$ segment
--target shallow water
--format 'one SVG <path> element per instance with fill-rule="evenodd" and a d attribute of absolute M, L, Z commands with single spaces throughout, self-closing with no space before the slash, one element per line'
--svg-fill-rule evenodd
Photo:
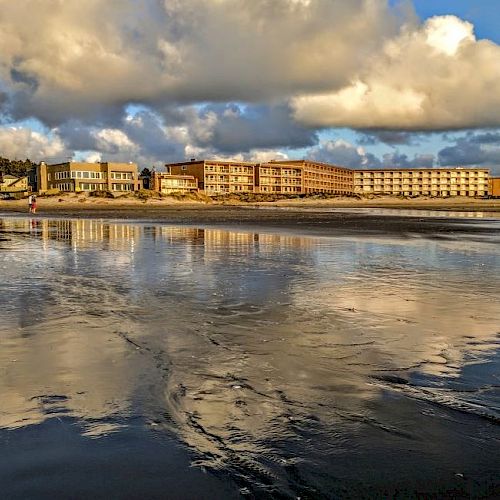
<path fill-rule="evenodd" d="M 85 220 L 14 219 L 0 218 L 0 482 L 3 498 L 106 497 L 133 498 L 349 498 L 454 494 L 457 498 L 500 494 L 500 312 L 500 249 L 494 238 L 460 239 L 401 238 L 376 236 L 318 237 Z"/>
<path fill-rule="evenodd" d="M 366 207 L 346 208 L 348 207 L 324 207 L 320 206 L 312 207 L 298 207 L 276 206 L 272 208 L 281 211 L 294 211 L 301 212 L 305 210 L 309 212 L 334 213 L 345 213 L 384 216 L 412 217 L 417 218 L 440 218 L 471 219 L 489 219 L 494 220 L 499 218 L 498 212 L 494 212 L 471 210 L 439 210 L 417 209 L 386 208 Z M 260 210 L 264 209 L 269 210 L 269 207 L 262 206 L 254 207 Z"/>

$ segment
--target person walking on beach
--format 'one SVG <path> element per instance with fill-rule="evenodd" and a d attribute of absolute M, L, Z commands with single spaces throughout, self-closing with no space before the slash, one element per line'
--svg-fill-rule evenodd
<path fill-rule="evenodd" d="M 30 212 L 34 214 L 35 212 L 36 214 L 37 203 L 36 196 L 34 195 L 31 196 Z"/>
<path fill-rule="evenodd" d="M 32 213 L 32 207 L 33 195 L 30 194 L 28 198 L 29 213 Z"/>

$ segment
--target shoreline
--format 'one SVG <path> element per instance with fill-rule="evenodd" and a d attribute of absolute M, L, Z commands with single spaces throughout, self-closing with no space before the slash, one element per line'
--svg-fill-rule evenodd
<path fill-rule="evenodd" d="M 39 198 L 38 210 L 35 216 L 28 213 L 26 200 L 12 201 L 0 201 L 0 217 L 43 218 L 103 219 L 109 221 L 180 225 L 202 228 L 217 228 L 241 231 L 274 231 L 317 236 L 354 236 L 365 235 L 378 236 L 385 235 L 402 238 L 425 235 L 437 239 L 455 238 L 459 235 L 490 240 L 498 234 L 500 244 L 500 212 L 488 212 L 475 207 L 466 207 L 447 204 L 447 209 L 442 209 L 442 216 L 434 214 L 411 215 L 405 214 L 404 210 L 416 210 L 415 204 L 404 204 L 404 209 L 397 206 L 375 207 L 357 203 L 342 204 L 335 200 L 325 200 L 321 203 L 287 203 L 235 204 L 231 205 L 157 201 L 145 202 L 133 199 L 119 200 L 63 201 Z M 482 217 L 468 217 L 450 216 L 448 211 L 477 211 L 484 212 Z M 395 209 L 388 214 L 376 213 L 381 208 Z M 419 210 L 440 210 L 436 207 L 420 206 Z M 355 208 L 364 208 L 359 213 Z"/>
<path fill-rule="evenodd" d="M 500 199 L 480 199 L 459 197 L 442 199 L 436 198 L 419 198 L 402 200 L 398 198 L 387 197 L 370 199 L 360 199 L 344 197 L 330 198 L 295 198 L 272 201 L 252 201 L 248 202 L 231 199 L 225 200 L 216 200 L 208 203 L 201 201 L 168 197 L 160 199 L 152 198 L 144 200 L 132 197 L 126 197 L 111 199 L 89 197 L 85 195 L 66 195 L 37 198 L 37 202 L 39 211 L 45 213 L 73 212 L 110 210 L 115 211 L 120 210 L 124 212 L 132 210 L 148 211 L 163 210 L 182 210 L 187 209 L 212 210 L 232 208 L 296 208 L 303 209 L 336 208 L 392 209 L 396 210 L 461 211 L 465 212 L 476 211 L 487 213 L 493 217 L 500 217 Z M 19 200 L 0 200 L 0 212 L 13 212 L 26 213 L 28 208 L 26 199 Z"/>

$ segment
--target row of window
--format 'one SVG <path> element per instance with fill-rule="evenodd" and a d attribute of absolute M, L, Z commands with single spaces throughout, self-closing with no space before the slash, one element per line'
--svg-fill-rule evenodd
<path fill-rule="evenodd" d="M 302 170 L 295 170 L 279 169 L 261 168 L 259 171 L 260 175 L 269 175 L 288 176 L 286 175 L 295 176 L 301 176 L 302 174 Z"/>
<path fill-rule="evenodd" d="M 473 189 L 467 190 L 458 190 L 444 189 L 434 190 L 424 189 L 420 190 L 412 189 L 396 188 L 394 189 L 379 189 L 371 190 L 364 189 L 365 192 L 385 193 L 390 194 L 399 194 L 426 195 L 430 194 L 435 196 L 440 195 L 445 195 L 443 196 L 452 195 L 454 196 L 459 195 L 466 196 L 483 195 L 487 192 L 481 189 L 477 190 Z M 359 192 L 364 190 L 356 189 L 355 192 Z"/>
<path fill-rule="evenodd" d="M 113 183 L 112 186 L 112 190 L 115 191 L 133 191 L 133 184 L 119 183 Z"/>
<path fill-rule="evenodd" d="M 230 166 L 209 165 L 205 165 L 205 172 L 212 172 L 233 173 L 253 173 L 253 167 Z M 183 171 L 184 170 L 188 169 L 183 167 Z"/>
<path fill-rule="evenodd" d="M 206 175 L 206 180 L 209 181 L 213 181 L 217 180 L 225 182 L 230 182 L 253 183 L 254 179 L 253 176 L 237 176 L 219 175 L 215 175 L 211 174 L 213 175 Z"/>
<path fill-rule="evenodd" d="M 70 179 L 68 178 L 77 179 L 107 179 L 106 172 L 82 171 L 61 171 L 59 172 L 55 172 L 54 177 L 55 175 L 55 180 Z M 51 180 L 51 175 L 49 172 L 48 176 L 48 180 Z"/>
<path fill-rule="evenodd" d="M 103 183 L 79 183 L 79 188 L 84 191 L 94 191 L 105 190 L 107 189 L 107 185 Z"/>
<path fill-rule="evenodd" d="M 419 180 L 411 179 L 395 179 L 391 180 L 383 179 L 379 179 L 374 179 L 355 180 L 355 185 L 394 185 L 398 184 L 415 185 L 429 184 L 436 185 L 450 184 L 459 185 L 481 184 L 485 185 L 487 181 L 483 179 L 470 179 L 466 180 L 460 179 L 417 179 Z"/>
<path fill-rule="evenodd" d="M 463 177 L 484 177 L 488 175 L 485 172 L 477 171 L 451 172 L 453 171 L 437 171 L 433 172 L 429 171 L 425 171 L 421 172 L 360 172 L 354 174 L 357 179 L 361 178 L 382 177 L 396 178 L 401 177 L 405 178 L 416 177 Z"/>
<path fill-rule="evenodd" d="M 101 183 L 78 183 L 78 189 L 84 191 L 98 191 L 107 189 L 107 184 Z M 110 186 L 113 191 L 133 191 L 133 184 L 123 183 L 114 183 Z M 57 183 L 57 188 L 62 191 L 74 191 L 74 187 L 73 183 Z"/>
<path fill-rule="evenodd" d="M 133 178 L 133 174 L 130 172 L 116 172 L 112 171 L 111 174 L 111 179 L 118 180 L 132 180 Z"/>
<path fill-rule="evenodd" d="M 161 182 L 161 187 L 163 188 L 174 187 L 191 187 L 196 188 L 196 182 L 192 180 L 184 179 L 162 179 Z"/>

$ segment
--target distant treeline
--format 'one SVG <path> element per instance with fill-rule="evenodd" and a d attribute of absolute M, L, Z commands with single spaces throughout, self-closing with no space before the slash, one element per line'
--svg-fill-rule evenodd
<path fill-rule="evenodd" d="M 0 172 L 4 174 L 8 174 L 20 177 L 27 175 L 28 171 L 32 168 L 38 164 L 28 159 L 24 160 L 10 160 L 6 158 L 0 157 Z"/>

